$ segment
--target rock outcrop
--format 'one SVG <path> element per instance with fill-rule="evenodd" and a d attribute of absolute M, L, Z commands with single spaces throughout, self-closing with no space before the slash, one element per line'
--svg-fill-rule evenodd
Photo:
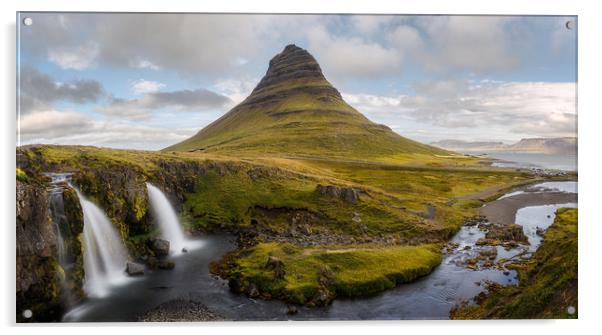
<path fill-rule="evenodd" d="M 320 195 L 328 196 L 333 198 L 337 198 L 350 203 L 357 203 L 360 199 L 360 195 L 363 191 L 359 189 L 353 188 L 335 186 L 331 185 L 325 186 L 321 185 L 317 185 L 316 190 Z"/>

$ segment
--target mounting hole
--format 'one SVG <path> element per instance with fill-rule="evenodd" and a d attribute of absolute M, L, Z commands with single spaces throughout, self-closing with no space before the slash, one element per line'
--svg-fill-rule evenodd
<path fill-rule="evenodd" d="M 32 317 L 33 316 L 33 312 L 29 309 L 27 309 L 22 312 L 23 317 L 28 319 Z"/>
<path fill-rule="evenodd" d="M 33 23 L 33 19 L 30 17 L 25 17 L 23 20 L 23 24 L 26 26 L 31 26 Z"/>

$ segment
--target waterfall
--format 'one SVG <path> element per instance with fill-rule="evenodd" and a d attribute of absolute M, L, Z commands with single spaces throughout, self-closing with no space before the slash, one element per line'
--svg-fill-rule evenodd
<path fill-rule="evenodd" d="M 128 255 L 126 250 L 117 231 L 108 218 L 99 207 L 87 199 L 76 189 L 84 215 L 84 264 L 85 276 L 84 289 L 89 296 L 96 297 L 102 297 L 108 295 L 110 286 L 122 283 L 128 280 L 125 272 L 125 267 L 128 260 Z"/>
<path fill-rule="evenodd" d="M 51 219 L 55 231 L 57 242 L 57 251 L 59 263 L 65 275 L 60 276 L 60 283 L 62 290 L 62 296 L 67 306 L 71 306 L 73 303 L 73 298 L 67 283 L 67 275 L 72 269 L 73 264 L 72 263 L 68 256 L 68 251 L 64 239 L 62 230 L 68 228 L 62 228 L 64 224 L 68 224 L 64 211 L 63 192 L 65 187 L 64 183 L 67 182 L 70 175 L 68 174 L 48 173 L 47 176 L 51 178 L 49 190 L 49 207 Z"/>
<path fill-rule="evenodd" d="M 160 228 L 162 238 L 170 242 L 170 250 L 176 254 L 180 253 L 184 247 L 189 248 L 191 247 L 190 242 L 186 239 L 175 211 L 165 195 L 160 189 L 149 183 L 146 183 L 151 207 Z"/>

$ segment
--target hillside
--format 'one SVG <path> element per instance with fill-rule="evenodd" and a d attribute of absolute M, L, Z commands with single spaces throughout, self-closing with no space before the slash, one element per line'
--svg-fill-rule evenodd
<path fill-rule="evenodd" d="M 334 158 L 391 161 L 409 154 L 440 155 L 449 155 L 448 151 L 413 141 L 398 135 L 386 126 L 372 122 L 344 101 L 338 91 L 326 80 L 317 61 L 305 50 L 294 45 L 288 45 L 283 51 L 271 59 L 267 72 L 252 92 L 250 96 L 223 116 L 187 140 L 164 149 L 164 151 L 197 151 L 227 154 L 311 156 Z"/>

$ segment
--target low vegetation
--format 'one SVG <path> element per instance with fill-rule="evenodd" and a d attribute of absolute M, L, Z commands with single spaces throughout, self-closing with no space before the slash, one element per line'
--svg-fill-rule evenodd
<path fill-rule="evenodd" d="M 555 221 L 548 229 L 540 246 L 531 259 L 523 264 L 515 266 L 519 276 L 520 285 L 516 286 L 503 286 L 494 284 L 489 286 L 489 294 L 484 297 L 480 297 L 477 305 L 463 306 L 452 311 L 451 317 L 457 319 L 490 319 L 494 318 L 511 319 L 549 318 L 554 319 L 577 318 L 577 282 L 578 278 L 577 265 L 578 242 L 577 235 L 577 209 L 562 208 L 557 211 Z"/>
<path fill-rule="evenodd" d="M 283 299 L 291 303 L 315 305 L 324 305 L 336 297 L 356 297 L 374 294 L 393 287 L 398 284 L 412 281 L 431 272 L 441 261 L 440 246 L 429 244 L 417 246 L 377 246 L 373 245 L 357 247 L 343 246 L 321 247 L 299 247 L 291 244 L 261 243 L 232 256 L 232 263 L 222 269 L 217 265 L 213 266 L 215 272 L 228 271 L 224 275 L 230 278 L 235 290 L 254 296 Z"/>
<path fill-rule="evenodd" d="M 163 189 L 180 209 L 185 227 L 191 232 L 229 231 L 239 236 L 242 263 L 231 263 L 241 270 L 236 276 L 244 282 L 252 283 L 243 269 L 262 268 L 266 260 L 258 257 L 242 257 L 258 253 L 260 246 L 270 246 L 276 251 L 288 246 L 293 248 L 335 248 L 364 250 L 349 254 L 366 260 L 374 258 L 375 262 L 358 262 L 357 271 L 373 272 L 373 264 L 382 263 L 379 255 L 400 251 L 399 255 L 416 255 L 418 250 L 430 250 L 450 237 L 466 219 L 475 215 L 483 200 L 464 198 L 469 194 L 495 188 L 503 188 L 533 180 L 533 176 L 520 172 L 491 168 L 478 164 L 444 166 L 445 158 L 432 158 L 433 162 L 442 159 L 440 166 L 391 163 L 370 163 L 346 160 L 333 160 L 287 157 L 231 157 L 195 152 L 153 152 L 96 148 L 92 147 L 39 145 L 17 149 L 20 159 L 19 168 L 28 176 L 38 178 L 45 172 L 73 172 L 73 182 L 91 199 L 101 206 L 119 229 L 132 255 L 143 255 L 146 241 L 157 233 L 148 210 L 145 182 L 151 182 Z M 349 296 L 386 289 L 413 276 L 397 280 L 394 274 L 374 272 L 379 279 L 369 279 L 349 286 L 349 291 L 345 290 L 344 267 L 327 261 L 335 256 L 304 255 L 304 251 L 296 250 L 296 257 L 282 258 L 289 267 L 305 262 L 328 265 L 337 277 L 337 285 L 328 287 L 326 296 Z M 436 257 L 418 257 L 413 261 L 425 264 L 415 274 L 424 276 L 438 262 Z M 301 282 L 288 276 L 279 281 L 282 287 L 296 287 Z M 293 289 L 284 295 L 297 302 L 306 301 L 311 294 L 300 295 L 306 298 L 293 298 Z M 277 291 L 257 283 L 258 292 L 272 294 Z M 309 285 L 316 278 L 311 276 L 301 281 Z M 386 266 L 400 273 L 410 273 L 394 267 Z M 234 273 L 223 272 L 229 279 Z"/>

